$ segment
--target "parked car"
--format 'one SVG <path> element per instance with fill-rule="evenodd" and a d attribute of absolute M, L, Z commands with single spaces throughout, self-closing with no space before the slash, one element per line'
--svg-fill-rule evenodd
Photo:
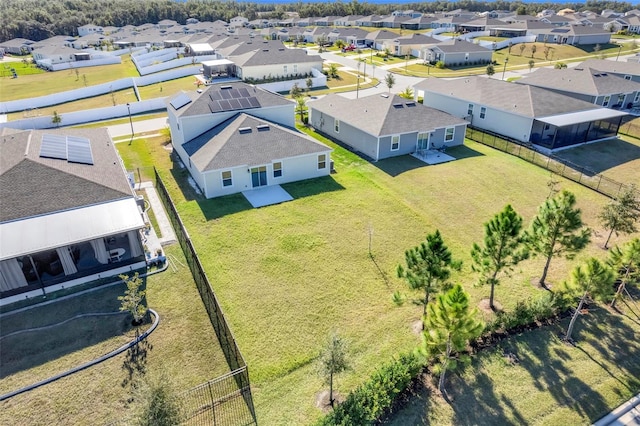
<path fill-rule="evenodd" d="M 352 44 L 350 44 L 342 49 L 342 52 L 352 51 L 356 50 L 356 46 Z"/>

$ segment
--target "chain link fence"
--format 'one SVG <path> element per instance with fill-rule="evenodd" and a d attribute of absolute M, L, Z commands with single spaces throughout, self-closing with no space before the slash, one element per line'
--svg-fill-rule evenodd
<path fill-rule="evenodd" d="M 250 386 L 248 368 L 224 315 L 214 292 L 186 229 L 183 224 L 166 188 L 158 172 L 154 169 L 157 193 L 164 206 L 176 234 L 177 239 L 183 251 L 204 305 L 232 373 L 213 380 L 186 392 L 181 398 L 187 424 L 242 425 L 257 424 Z"/>
<path fill-rule="evenodd" d="M 533 145 L 524 143 L 506 138 L 503 136 L 467 127 L 466 138 L 518 157 L 552 172 L 589 188 L 613 199 L 617 198 L 621 192 L 630 186 L 622 183 L 621 183 L 597 173 L 589 169 L 553 155 L 553 154 L 548 155 L 537 151 Z"/>

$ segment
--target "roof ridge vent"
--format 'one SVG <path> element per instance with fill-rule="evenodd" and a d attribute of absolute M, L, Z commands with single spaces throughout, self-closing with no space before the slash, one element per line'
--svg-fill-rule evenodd
<path fill-rule="evenodd" d="M 259 124 L 261 125 L 257 125 L 256 128 L 259 131 L 268 131 L 270 128 L 269 124 Z"/>
<path fill-rule="evenodd" d="M 228 85 L 224 85 L 226 86 L 220 86 L 220 88 L 221 90 L 226 89 L 232 89 L 232 86 Z"/>
<path fill-rule="evenodd" d="M 247 133 L 251 133 L 252 130 L 251 127 L 241 127 L 237 130 L 239 130 L 239 133 L 243 134 Z"/>

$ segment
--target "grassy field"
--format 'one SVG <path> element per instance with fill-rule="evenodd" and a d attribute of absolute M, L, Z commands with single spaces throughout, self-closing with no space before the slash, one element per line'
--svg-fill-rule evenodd
<path fill-rule="evenodd" d="M 172 96 L 181 90 L 192 91 L 197 88 L 195 83 L 196 79 L 194 75 L 181 78 L 145 86 L 140 86 L 138 89 L 141 99 L 142 100 L 168 96 Z"/>
<path fill-rule="evenodd" d="M 127 77 L 135 77 L 139 76 L 136 68 L 128 55 L 123 55 L 121 64 L 82 68 L 78 69 L 76 74 L 76 69 L 27 75 L 14 79 L 8 77 L 2 78 L 2 90 L 0 90 L 0 102 L 36 97 L 85 87 L 85 85 L 95 85 Z"/>
<path fill-rule="evenodd" d="M 508 202 L 529 221 L 548 193 L 548 173 L 521 160 L 471 142 L 449 151 L 458 161 L 430 167 L 408 156 L 371 164 L 338 146 L 332 155 L 338 173 L 330 177 L 284 185 L 296 201 L 253 210 L 243 196 L 237 195 L 211 200 L 200 199 L 183 181 L 184 192 L 173 181 L 169 186 L 179 211 L 191 234 L 250 369 L 259 421 L 265 424 L 305 424 L 322 415 L 314 403 L 317 393 L 324 388 L 315 373 L 317 355 L 329 331 L 338 330 L 350 342 L 353 370 L 338 379 L 338 391 L 345 392 L 357 385 L 383 361 L 402 351 L 412 349 L 419 342 L 411 327 L 419 317 L 419 308 L 412 306 L 397 308 L 391 303 L 391 293 L 405 286 L 395 275 L 395 268 L 403 259 L 404 250 L 419 243 L 428 232 L 439 229 L 456 257 L 465 261 L 467 268 L 453 278 L 464 284 L 476 303 L 488 295 L 488 288 L 473 288 L 474 277 L 469 269 L 469 251 L 472 243 L 482 237 L 482 224 Z M 518 302 L 540 292 L 529 283 L 542 270 L 542 260 L 534 259 L 519 266 L 510 280 L 497 289 L 497 299 L 508 311 Z M 587 189 L 561 179 L 560 186 L 576 193 L 586 223 L 596 230 L 593 244 L 577 257 L 582 259 L 589 255 L 605 256 L 599 247 L 605 239 L 596 217 L 607 200 Z M 565 278 L 573 263 L 559 258 L 551 264 L 550 281 L 555 285 Z M 164 177 L 184 180 L 185 170 L 174 166 Z M 367 250 L 369 229 L 373 229 L 372 259 Z"/>
<path fill-rule="evenodd" d="M 568 318 L 559 323 L 506 339 L 495 346 L 479 353 L 469 368 L 459 374 L 450 374 L 447 387 L 453 401 L 449 405 L 435 393 L 432 377 L 427 377 L 408 402 L 381 423 L 387 425 L 460 425 L 464 424 L 487 425 L 525 424 L 530 425 L 567 425 L 590 424 L 637 393 L 640 388 L 640 340 L 636 339 L 640 331 L 640 318 L 624 306 L 623 314 L 613 313 L 605 308 L 592 306 L 587 315 L 582 316 L 576 324 L 576 347 L 567 344 L 559 337 L 566 329 Z M 514 354 L 519 361 L 514 364 L 508 362 L 504 354 Z"/>
<path fill-rule="evenodd" d="M 169 270 L 146 279 L 148 305 L 158 312 L 161 318 L 160 325 L 141 347 L 142 353 L 134 363 L 126 352 L 96 366 L 0 403 L 0 424 L 40 425 L 63 424 L 105 424 L 132 415 L 132 380 L 148 374 L 157 375 L 163 372 L 170 377 L 177 391 L 183 391 L 228 371 L 227 365 L 188 269 L 178 245 L 166 247 L 166 252 L 174 262 L 178 271 Z M 135 336 L 124 315 L 76 320 L 56 328 L 20 336 L 15 341 L 3 340 L 0 392 L 4 393 L 49 377 L 114 349 Z M 2 322 L 3 335 L 13 329 L 53 323 L 66 319 L 71 315 L 86 312 L 113 312 L 119 309 L 118 295 L 122 294 L 122 285 L 98 290 L 71 300 L 38 307 L 17 316 L 3 317 Z"/>

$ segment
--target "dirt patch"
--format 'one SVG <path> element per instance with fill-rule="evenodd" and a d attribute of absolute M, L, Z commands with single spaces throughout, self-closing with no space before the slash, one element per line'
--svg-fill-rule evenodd
<path fill-rule="evenodd" d="M 553 284 L 548 283 L 550 282 L 545 282 L 545 286 L 540 285 L 539 281 L 540 279 L 540 277 L 533 277 L 532 279 L 531 277 L 530 283 L 535 287 L 540 289 L 549 290 L 553 287 Z"/>
<path fill-rule="evenodd" d="M 482 299 L 478 305 L 479 308 L 482 312 L 487 313 L 501 312 L 503 308 L 502 305 L 498 302 L 494 300 L 494 302 L 495 312 L 490 306 L 489 299 Z"/>
<path fill-rule="evenodd" d="M 320 409 L 325 414 L 329 412 L 333 409 L 331 406 L 329 399 L 329 392 L 327 389 L 316 394 L 316 402 L 315 400 L 316 407 Z M 334 407 L 345 401 L 345 397 L 338 392 L 334 391 L 333 393 L 334 403 Z"/>
<path fill-rule="evenodd" d="M 412 322 L 411 327 L 412 333 L 417 336 L 420 336 L 423 330 L 423 324 L 422 320 L 414 320 L 416 321 Z"/>

